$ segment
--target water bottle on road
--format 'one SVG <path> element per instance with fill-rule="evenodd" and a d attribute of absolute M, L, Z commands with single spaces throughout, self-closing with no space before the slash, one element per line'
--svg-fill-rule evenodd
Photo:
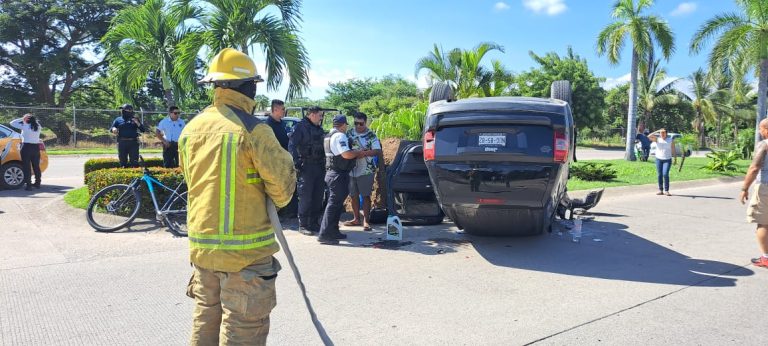
<path fill-rule="evenodd" d="M 577 243 L 581 241 L 580 240 L 582 235 L 582 220 L 578 217 L 572 222 L 574 222 L 574 226 L 572 230 L 573 242 Z"/>

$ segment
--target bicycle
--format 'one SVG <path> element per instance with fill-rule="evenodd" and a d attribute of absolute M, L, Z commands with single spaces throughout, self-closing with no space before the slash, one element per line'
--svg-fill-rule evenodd
<path fill-rule="evenodd" d="M 88 223 L 98 232 L 113 232 L 131 224 L 139 212 L 141 204 L 141 182 L 145 183 L 152 199 L 157 219 L 165 224 L 172 234 L 183 237 L 187 235 L 186 221 L 187 217 L 187 191 L 179 192 L 185 189 L 185 184 L 183 180 L 175 189 L 169 188 L 153 177 L 151 173 L 145 164 L 143 158 L 139 155 L 139 162 L 143 170 L 143 176 L 134 179 L 130 184 L 116 184 L 105 187 L 96 193 L 89 202 L 86 215 Z M 171 193 L 160 207 L 155 193 L 155 185 Z"/>

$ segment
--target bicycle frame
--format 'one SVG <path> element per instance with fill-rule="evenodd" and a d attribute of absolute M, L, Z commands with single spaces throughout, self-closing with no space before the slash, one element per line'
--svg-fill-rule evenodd
<path fill-rule="evenodd" d="M 175 198 L 181 195 L 178 191 L 185 184 L 182 182 L 174 189 L 167 187 L 149 173 L 146 169 L 141 178 L 137 178 L 129 185 L 133 188 L 137 188 L 141 181 L 145 182 L 155 209 L 156 215 L 160 216 L 164 216 L 164 215 L 174 211 L 168 209 Z M 170 195 L 160 208 L 158 202 L 155 192 L 155 184 L 166 191 L 170 191 Z"/>

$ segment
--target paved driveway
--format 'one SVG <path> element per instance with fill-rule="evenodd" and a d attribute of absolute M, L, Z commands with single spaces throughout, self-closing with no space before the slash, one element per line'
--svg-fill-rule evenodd
<path fill-rule="evenodd" d="M 768 345 L 765 290 L 768 285 L 768 270 L 749 266 L 749 257 L 757 254 L 752 225 L 744 224 L 744 209 L 735 199 L 739 183 L 676 190 L 673 181 L 671 197 L 652 195 L 655 191 L 615 194 L 608 192 L 594 212 L 595 220 L 585 223 L 582 241 L 574 244 L 566 233 L 523 238 L 481 238 L 458 233 L 451 223 L 428 227 L 406 227 L 404 245 L 393 249 L 380 247 L 381 227 L 368 234 L 354 228 L 343 246 L 320 246 L 311 238 L 289 231 L 287 235 L 319 317 L 337 345 L 446 344 L 474 344 L 616 345 L 637 344 Z M 62 200 L 62 192 L 82 181 L 65 173 L 77 167 L 58 172 L 53 168 L 44 182 L 54 184 L 36 192 L 0 190 L 0 345 L 115 345 L 186 345 L 190 327 L 192 301 L 183 294 L 190 273 L 186 239 L 174 237 L 151 221 L 143 221 L 128 231 L 104 234 L 93 232 L 85 221 L 83 211 L 70 209 Z M 271 345 L 320 345 L 283 256 L 279 254 L 285 268 L 278 280 L 278 306 L 272 314 Z"/>

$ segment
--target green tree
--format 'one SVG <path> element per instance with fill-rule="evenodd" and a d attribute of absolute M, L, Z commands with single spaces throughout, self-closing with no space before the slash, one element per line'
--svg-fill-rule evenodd
<path fill-rule="evenodd" d="M 227 47 L 237 49 L 249 55 L 258 46 L 263 53 L 265 59 L 266 81 L 267 90 L 277 90 L 284 80 L 286 70 L 289 83 L 286 98 L 300 97 L 309 84 L 309 57 L 299 36 L 298 25 L 302 20 L 300 11 L 301 7 L 301 0 L 178 0 L 182 8 L 194 3 L 198 5 L 195 14 L 200 24 L 201 32 L 193 34 L 184 42 L 183 61 L 187 63 L 186 69 L 190 68 L 190 58 L 196 56 L 205 46 L 212 55 Z"/>
<path fill-rule="evenodd" d="M 599 33 L 597 40 L 597 52 L 600 56 L 607 55 L 610 64 L 619 64 L 626 37 L 630 38 L 632 45 L 631 51 L 632 57 L 631 64 L 629 105 L 627 115 L 627 133 L 625 153 L 625 159 L 635 161 L 634 139 L 636 131 L 636 123 L 638 92 L 638 72 L 641 59 L 648 56 L 655 42 L 661 47 L 663 56 L 668 59 L 675 50 L 674 37 L 666 21 L 654 15 L 644 15 L 643 13 L 653 5 L 653 0 L 617 0 L 613 6 L 612 16 L 616 21 L 610 24 Z"/>
<path fill-rule="evenodd" d="M 59 107 L 67 105 L 73 93 L 82 88 L 104 68 L 105 60 L 88 58 L 85 51 L 98 50 L 99 39 L 108 28 L 110 20 L 118 10 L 134 2 L 127 0 L 2 0 L 0 4 L 0 62 L 3 72 L 0 78 L 0 100 L 11 103 L 33 103 Z M 46 117 L 42 121 L 53 130 L 61 144 L 68 144 L 73 133 L 67 123 L 68 117 L 60 114 Z"/>
<path fill-rule="evenodd" d="M 490 90 L 489 84 L 493 81 L 494 72 L 485 68 L 481 64 L 486 54 L 492 51 L 504 52 L 503 47 L 493 42 L 482 42 L 472 49 L 466 50 L 456 48 L 446 52 L 435 44 L 429 55 L 418 60 L 415 73 L 417 79 L 421 70 L 427 70 L 430 85 L 437 80 L 449 83 L 455 91 L 455 95 L 460 98 L 486 96 L 486 90 Z M 501 67 L 500 63 L 491 62 L 493 64 Z"/>
<path fill-rule="evenodd" d="M 603 112 L 603 116 L 608 125 L 622 128 L 626 128 L 627 114 L 629 103 L 629 83 L 625 83 L 607 91 L 605 98 L 605 107 Z"/>
<path fill-rule="evenodd" d="M 540 56 L 529 50 L 529 55 L 540 66 L 518 75 L 516 79 L 517 91 L 520 95 L 536 97 L 550 97 L 551 83 L 557 80 L 569 80 L 573 89 L 573 93 L 571 106 L 576 124 L 580 128 L 594 128 L 604 125 L 603 111 L 606 92 L 600 85 L 603 79 L 595 76 L 589 69 L 587 61 L 573 52 L 572 48 L 568 47 L 567 54 L 561 58 L 557 53 L 551 52 Z"/>
<path fill-rule="evenodd" d="M 711 78 L 705 73 L 703 69 L 699 68 L 690 75 L 688 79 L 691 83 L 691 90 L 693 94 L 692 106 L 696 115 L 694 122 L 695 129 L 698 133 L 698 144 L 700 148 L 705 147 L 705 122 L 714 122 L 717 117 L 715 103 L 712 99 L 713 91 L 714 87 Z M 718 127 L 718 135 L 720 130 Z"/>
<path fill-rule="evenodd" d="M 659 104 L 664 104 L 671 105 L 679 103 L 681 100 L 688 99 L 686 95 L 678 92 L 673 86 L 679 79 L 668 80 L 666 70 L 659 67 L 659 60 L 647 65 L 643 64 L 641 68 L 641 72 L 639 80 L 638 97 L 638 110 L 641 117 L 639 126 L 643 128 L 648 127 L 655 128 L 660 125 L 665 126 L 663 122 L 656 122 L 650 117 L 654 110 Z"/>
<path fill-rule="evenodd" d="M 715 16 L 704 23 L 694 35 L 690 45 L 691 54 L 700 52 L 709 40 L 720 34 L 709 56 L 710 70 L 716 70 L 744 64 L 754 69 L 758 76 L 757 104 L 755 130 L 755 141 L 760 141 L 759 122 L 765 118 L 768 107 L 766 100 L 768 89 L 768 6 L 764 0 L 735 0 L 742 13 L 728 13 Z"/>
<path fill-rule="evenodd" d="M 413 106 L 420 94 L 415 84 L 398 76 L 389 75 L 378 79 L 371 78 L 361 79 L 354 79 L 342 82 L 330 83 L 327 93 L 326 101 L 334 107 L 341 109 L 345 113 L 350 114 L 356 111 L 362 111 L 373 117 L 390 113 L 400 108 Z"/>
<path fill-rule="evenodd" d="M 165 103 L 169 106 L 176 105 L 176 99 L 181 95 L 196 88 L 194 71 L 181 69 L 186 65 L 179 62 L 180 56 L 178 52 L 181 41 L 193 30 L 185 25 L 185 21 L 193 17 L 193 12 L 172 10 L 164 0 L 147 0 L 143 5 L 124 9 L 115 17 L 109 30 L 102 39 L 106 49 L 106 56 L 110 63 L 109 74 L 111 83 L 122 100 L 132 100 L 134 93 L 145 86 L 150 73 L 161 81 Z"/>

